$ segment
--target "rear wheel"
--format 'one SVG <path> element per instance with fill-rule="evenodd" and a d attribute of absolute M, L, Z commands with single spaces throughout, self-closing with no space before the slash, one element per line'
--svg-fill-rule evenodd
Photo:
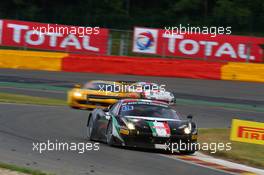
<path fill-rule="evenodd" d="M 106 136 L 106 140 L 108 145 L 113 146 L 114 144 L 113 130 L 112 121 L 110 121 L 107 128 Z"/>

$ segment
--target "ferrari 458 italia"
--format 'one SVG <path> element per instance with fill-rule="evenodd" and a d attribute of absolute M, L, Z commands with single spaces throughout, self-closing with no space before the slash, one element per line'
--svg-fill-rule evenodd
<path fill-rule="evenodd" d="M 164 146 L 174 143 L 185 143 L 190 145 L 197 142 L 197 128 L 195 123 L 191 119 L 181 120 L 179 114 L 167 104 L 163 102 L 143 99 L 123 99 L 106 109 L 102 109 L 98 108 L 93 110 L 88 117 L 87 126 L 87 137 L 91 140 L 106 142 L 111 145 L 146 148 L 159 149 L 164 148 Z M 191 154 L 197 151 L 193 148 L 189 148 L 185 150 L 180 150 L 180 153 Z"/>

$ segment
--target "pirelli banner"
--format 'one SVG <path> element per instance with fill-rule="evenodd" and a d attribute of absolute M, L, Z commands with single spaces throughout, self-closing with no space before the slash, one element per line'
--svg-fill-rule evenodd
<path fill-rule="evenodd" d="M 150 54 L 166 56 L 174 57 L 197 58 L 209 60 L 239 61 L 242 62 L 248 61 L 253 62 L 263 62 L 263 50 L 260 46 L 264 44 L 264 38 L 251 37 L 243 36 L 239 36 L 224 34 L 217 34 L 213 36 L 209 34 L 190 33 L 178 34 L 164 30 L 160 29 L 156 29 L 136 27 L 134 28 L 133 47 L 133 52 L 142 54 Z"/>
<path fill-rule="evenodd" d="M 258 144 L 264 145 L 264 123 L 248 121 L 233 119 L 232 124 L 231 134 L 231 138 L 229 138 L 233 141 L 236 141 L 249 143 Z"/>
<path fill-rule="evenodd" d="M 108 29 L 101 28 L 97 27 L 91 27 L 73 26 L 53 24 L 33 22 L 20 21 L 16 20 L 0 20 L 0 45 L 7 46 L 21 47 L 38 49 L 43 50 L 63 51 L 70 52 L 78 52 L 96 54 L 107 54 L 108 34 Z"/>

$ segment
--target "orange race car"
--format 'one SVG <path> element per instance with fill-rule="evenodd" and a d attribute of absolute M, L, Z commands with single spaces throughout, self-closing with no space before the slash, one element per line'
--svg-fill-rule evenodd
<path fill-rule="evenodd" d="M 136 82 L 120 81 L 109 81 L 96 80 L 88 82 L 82 86 L 77 84 L 74 88 L 69 91 L 68 90 L 67 100 L 69 105 L 73 108 L 85 109 L 102 108 L 106 108 L 112 104 L 116 103 L 119 99 L 128 98 L 141 98 L 141 94 L 140 93 L 132 92 L 127 92 L 126 89 L 127 85 L 129 85 L 134 83 Z"/>

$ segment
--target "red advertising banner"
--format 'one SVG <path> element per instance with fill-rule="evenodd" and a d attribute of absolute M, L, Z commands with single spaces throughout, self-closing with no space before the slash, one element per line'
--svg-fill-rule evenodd
<path fill-rule="evenodd" d="M 241 36 L 219 34 L 214 37 L 208 34 L 168 34 L 166 30 L 157 29 L 141 28 L 137 27 L 134 30 L 133 52 L 140 53 L 153 54 L 167 56 L 178 57 L 197 58 L 201 58 L 213 60 L 238 61 L 244 61 L 248 60 L 251 62 L 262 62 L 263 56 L 263 50 L 260 45 L 264 43 L 264 38 Z"/>
<path fill-rule="evenodd" d="M 13 20 L 0 20 L 0 45 L 7 46 L 11 46 L 33 48 L 38 49 L 59 51 L 76 52 L 81 52 L 93 54 L 107 54 L 108 34 L 108 29 L 105 29 L 97 27 L 91 27 L 71 26 L 54 24 L 50 24 L 33 22 L 29 22 Z"/>

